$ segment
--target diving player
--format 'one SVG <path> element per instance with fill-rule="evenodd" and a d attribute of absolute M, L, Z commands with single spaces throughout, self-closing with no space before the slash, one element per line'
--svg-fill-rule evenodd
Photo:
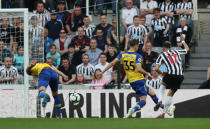
<path fill-rule="evenodd" d="M 140 100 L 137 104 L 137 105 L 132 108 L 130 108 L 126 117 L 127 118 L 131 117 L 133 113 L 137 112 L 137 111 L 141 110 L 146 103 L 146 100 L 147 94 L 150 94 L 154 102 L 157 104 L 159 103 L 157 96 L 154 93 L 151 88 L 145 86 L 145 82 L 144 75 L 151 79 L 151 75 L 142 68 L 142 58 L 140 54 L 136 53 L 138 49 L 139 45 L 139 41 L 137 40 L 131 40 L 130 43 L 130 48 L 128 52 L 124 52 L 119 54 L 116 59 L 111 62 L 104 70 L 102 73 L 102 74 L 108 70 L 110 68 L 115 65 L 118 61 L 122 61 L 123 65 L 125 71 L 131 86 L 136 92 L 137 95 L 139 96 Z M 159 107 L 155 107 L 154 110 L 158 110 Z M 163 105 L 159 106 L 163 108 Z"/>
<path fill-rule="evenodd" d="M 68 76 L 64 75 L 63 73 L 56 69 L 51 67 L 51 66 L 46 63 L 36 63 L 35 59 L 34 61 L 33 59 L 29 65 L 26 70 L 27 74 L 32 76 L 37 77 L 39 78 L 38 82 L 39 96 L 43 99 L 42 103 L 42 107 L 45 108 L 47 104 L 50 100 L 50 96 L 46 93 L 46 89 L 48 85 L 51 87 L 52 95 L 54 99 L 54 103 L 56 108 L 57 117 L 60 118 L 61 116 L 61 103 L 60 99 L 58 95 L 58 74 L 64 77 L 65 80 L 68 80 Z"/>

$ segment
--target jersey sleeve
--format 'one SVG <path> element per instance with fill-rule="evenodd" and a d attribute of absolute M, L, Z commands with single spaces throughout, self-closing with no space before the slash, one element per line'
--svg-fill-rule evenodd
<path fill-rule="evenodd" d="M 142 56 L 138 54 L 136 58 L 136 64 L 140 63 L 141 65 L 142 61 Z"/>
<path fill-rule="evenodd" d="M 156 63 L 156 64 L 161 65 L 162 61 L 162 54 L 157 58 Z"/>
<path fill-rule="evenodd" d="M 176 51 L 180 54 L 187 54 L 187 50 L 185 49 L 181 49 L 183 50 L 178 50 Z"/>
<path fill-rule="evenodd" d="M 121 60 L 122 56 L 122 53 L 120 53 L 116 58 L 116 59 Z"/>

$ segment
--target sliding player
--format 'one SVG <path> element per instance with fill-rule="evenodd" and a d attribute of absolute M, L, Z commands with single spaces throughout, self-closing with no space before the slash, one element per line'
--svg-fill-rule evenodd
<path fill-rule="evenodd" d="M 56 109 L 57 117 L 60 118 L 61 116 L 61 103 L 60 99 L 58 95 L 58 74 L 64 77 L 65 80 L 68 80 L 68 77 L 58 70 L 53 68 L 49 65 L 46 63 L 36 63 L 35 59 L 34 61 L 33 59 L 32 61 L 27 68 L 26 71 L 28 75 L 34 76 L 39 78 L 38 82 L 39 96 L 43 99 L 42 103 L 42 107 L 45 108 L 47 104 L 50 100 L 50 96 L 46 93 L 46 89 L 48 85 L 51 87 L 52 95 L 54 98 L 54 103 L 56 107 Z"/>
<path fill-rule="evenodd" d="M 172 102 L 172 98 L 175 93 L 180 87 L 182 83 L 184 78 L 183 73 L 182 62 L 180 54 L 187 54 L 188 50 L 189 52 L 189 48 L 188 46 L 185 42 L 184 40 L 184 36 L 180 36 L 182 43 L 182 44 L 184 47 L 184 49 L 180 50 L 171 50 L 171 43 L 167 41 L 163 44 L 163 53 L 158 57 L 156 61 L 156 65 L 154 69 L 159 72 L 159 68 L 162 63 L 164 63 L 167 67 L 168 71 L 166 75 L 163 78 L 162 83 L 165 87 L 169 88 L 169 91 L 166 99 L 164 105 L 164 112 L 165 114 L 166 112 L 169 116 L 173 115 L 175 108 L 175 106 L 171 106 Z M 162 117 L 164 117 L 164 114 L 163 115 Z"/>
<path fill-rule="evenodd" d="M 123 66 L 129 81 L 131 86 L 135 90 L 137 95 L 139 96 L 140 100 L 137 104 L 137 105 L 132 108 L 130 108 L 126 117 L 127 118 L 131 117 L 133 113 L 137 112 L 137 111 L 141 110 L 146 103 L 146 98 L 148 93 L 150 94 L 153 100 L 157 105 L 158 103 L 158 99 L 157 97 L 152 90 L 145 86 L 145 82 L 144 75 L 151 79 L 151 75 L 142 68 L 142 63 L 141 65 L 142 58 L 140 54 L 136 53 L 136 52 L 138 49 L 139 45 L 139 41 L 137 40 L 131 40 L 130 43 L 130 48 L 128 52 L 124 52 L 119 54 L 117 58 L 110 63 L 104 70 L 102 73 L 106 72 L 108 69 L 115 65 L 118 61 L 122 61 L 123 62 Z M 155 110 L 158 110 L 156 107 L 155 108 Z"/>

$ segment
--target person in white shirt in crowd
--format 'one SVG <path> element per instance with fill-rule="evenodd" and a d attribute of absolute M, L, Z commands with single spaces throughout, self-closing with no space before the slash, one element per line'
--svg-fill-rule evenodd
<path fill-rule="evenodd" d="M 96 66 L 98 64 L 98 60 L 100 55 L 103 51 L 101 49 L 97 48 L 97 44 L 98 44 L 96 39 L 92 38 L 94 39 L 91 39 L 90 44 L 90 51 L 89 49 L 86 53 L 89 57 L 90 64 L 93 64 L 91 65 Z"/>
<path fill-rule="evenodd" d="M 152 79 L 151 80 L 147 79 L 146 82 L 146 86 L 147 86 L 153 89 L 159 89 L 161 85 L 162 80 L 162 76 L 156 71 L 155 72 L 154 67 L 152 67 L 151 71 Z"/>
<path fill-rule="evenodd" d="M 151 21 L 154 17 L 154 15 L 153 10 L 158 7 L 158 5 L 156 1 L 152 0 L 145 0 L 140 6 L 140 13 L 141 15 L 145 15 L 146 17 L 146 24 L 147 26 L 151 26 Z"/>
<path fill-rule="evenodd" d="M 89 62 L 89 55 L 84 53 L 82 56 L 82 63 L 76 67 L 76 73 L 79 74 L 83 74 L 83 75 L 85 79 L 85 81 L 89 82 L 92 81 L 94 75 L 95 69 L 95 67 L 91 64 Z"/>
<path fill-rule="evenodd" d="M 12 64 L 12 58 L 10 57 L 6 57 L 4 60 L 4 67 L 3 65 L 0 69 L 0 84 L 17 84 L 18 82 L 18 72 L 17 68 L 15 68 Z"/>
<path fill-rule="evenodd" d="M 41 25 L 43 28 L 47 22 L 50 21 L 50 14 L 48 10 L 46 8 L 45 10 L 45 5 L 43 1 L 39 0 L 36 5 L 36 10 L 33 11 L 33 13 L 37 15 L 38 18 L 41 22 L 38 24 Z"/>
<path fill-rule="evenodd" d="M 126 0 L 125 4 L 126 2 L 126 7 L 122 8 L 122 17 L 121 21 L 123 25 L 127 32 L 128 27 L 132 24 L 133 24 L 133 17 L 137 15 L 139 15 L 139 11 L 138 8 L 134 7 L 133 6 L 133 0 Z"/>
<path fill-rule="evenodd" d="M 109 64 L 107 61 L 107 57 L 105 53 L 101 53 L 99 58 L 99 62 L 101 62 L 95 66 L 95 69 L 101 69 L 102 72 Z M 103 74 L 103 76 L 107 81 L 111 81 L 112 77 L 111 79 L 111 74 L 113 70 L 113 68 L 111 68 Z"/>
<path fill-rule="evenodd" d="M 95 29 L 96 26 L 92 24 L 91 23 L 89 16 L 85 16 L 83 19 L 83 23 L 84 23 L 83 27 L 85 32 L 85 35 L 89 37 L 91 39 L 93 37 L 93 33 Z"/>

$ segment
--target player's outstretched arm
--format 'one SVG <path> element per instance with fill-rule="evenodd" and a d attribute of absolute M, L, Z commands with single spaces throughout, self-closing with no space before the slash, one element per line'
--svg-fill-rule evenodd
<path fill-rule="evenodd" d="M 103 71 L 102 74 L 108 70 L 116 64 L 119 60 L 120 59 L 115 58 L 117 59 L 115 59 L 110 63 L 109 64 Z"/>
<path fill-rule="evenodd" d="M 26 73 L 29 75 L 31 75 L 31 68 L 36 65 L 36 60 L 32 60 L 31 62 L 26 69 Z"/>
<path fill-rule="evenodd" d="M 57 69 L 52 69 L 54 70 L 61 76 L 63 77 L 65 81 L 68 81 L 68 75 L 67 77 L 64 73 Z"/>
<path fill-rule="evenodd" d="M 137 71 L 145 75 L 146 77 L 147 75 L 150 79 L 151 77 L 150 73 L 146 72 L 142 67 L 142 65 L 143 64 L 139 63 L 135 65 L 137 66 L 136 67 Z"/>

